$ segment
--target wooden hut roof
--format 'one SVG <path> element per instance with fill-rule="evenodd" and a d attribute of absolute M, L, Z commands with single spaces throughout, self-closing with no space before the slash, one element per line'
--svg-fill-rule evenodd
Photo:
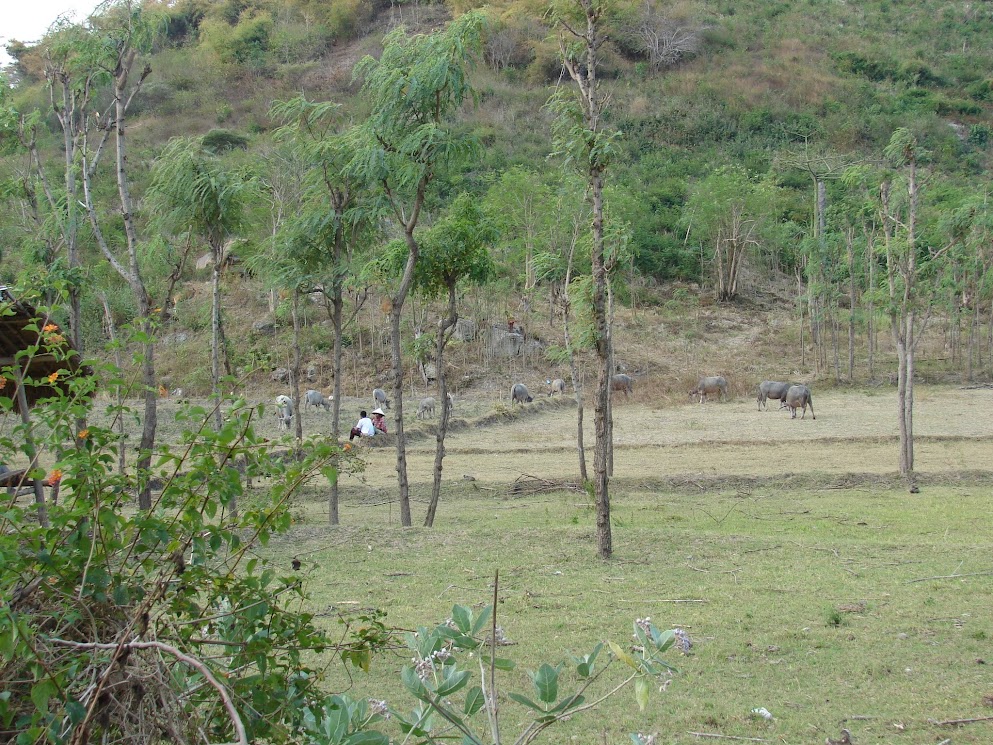
<path fill-rule="evenodd" d="M 5 380 L 0 395 L 13 399 L 15 411 L 19 409 L 16 394 L 16 383 L 9 371 L 4 374 L 3 369 L 19 364 L 24 376 L 38 382 L 52 377 L 50 384 L 25 386 L 25 393 L 29 407 L 41 399 L 55 396 L 59 390 L 65 391 L 65 382 L 59 382 L 58 376 L 52 378 L 53 374 L 60 373 L 64 376 L 80 370 L 80 357 L 61 328 L 46 317 L 41 319 L 36 310 L 28 304 L 17 300 L 5 286 L 0 286 L 0 374 Z M 18 352 L 38 346 L 37 352 L 29 357 L 17 358 Z M 83 367 L 85 374 L 92 374 L 88 368 Z"/>

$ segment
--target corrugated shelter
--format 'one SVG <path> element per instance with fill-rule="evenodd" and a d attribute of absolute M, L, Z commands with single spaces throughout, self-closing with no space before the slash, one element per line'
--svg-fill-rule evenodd
<path fill-rule="evenodd" d="M 13 399 L 15 411 L 19 411 L 16 376 L 3 372 L 4 368 L 18 366 L 24 378 L 38 382 L 45 381 L 44 385 L 32 384 L 24 386 L 24 393 L 29 407 L 39 400 L 57 395 L 57 391 L 66 391 L 65 377 L 81 370 L 80 357 L 60 327 L 46 318 L 39 318 L 37 311 L 30 305 L 17 300 L 5 286 L 0 286 L 0 375 L 4 380 L 0 395 Z M 37 352 L 29 357 L 17 357 L 19 352 L 38 346 Z M 82 366 L 83 374 L 93 374 L 89 368 Z"/>

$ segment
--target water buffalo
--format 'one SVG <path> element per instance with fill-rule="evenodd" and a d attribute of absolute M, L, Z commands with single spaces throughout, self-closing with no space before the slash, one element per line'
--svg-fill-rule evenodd
<path fill-rule="evenodd" d="M 622 373 L 613 375 L 610 382 L 610 390 L 613 392 L 624 392 L 626 397 L 633 392 L 634 378 Z"/>
<path fill-rule="evenodd" d="M 416 415 L 418 419 L 424 419 L 429 416 L 434 417 L 435 413 L 435 399 L 432 397 L 426 397 L 420 401 Z"/>
<path fill-rule="evenodd" d="M 774 399 L 783 402 L 780 406 L 785 405 L 786 394 L 793 383 L 770 381 L 764 381 L 759 385 L 757 399 L 758 409 L 762 410 L 767 408 L 767 399 Z"/>
<path fill-rule="evenodd" d="M 315 408 L 323 408 L 327 411 L 330 411 L 333 397 L 326 397 L 319 391 L 311 389 L 305 392 L 304 401 L 304 407 L 311 406 Z"/>
<path fill-rule="evenodd" d="M 533 398 L 530 394 L 525 384 L 517 383 L 512 386 L 510 391 L 512 404 L 517 403 L 523 404 L 532 402 Z"/>
<path fill-rule="evenodd" d="M 545 381 L 548 386 L 548 396 L 551 396 L 556 393 L 564 395 L 566 387 L 565 381 L 559 378 L 551 381 L 547 380 Z"/>
<path fill-rule="evenodd" d="M 796 408 L 802 408 L 802 412 L 801 419 L 805 418 L 806 409 L 809 405 L 812 414 L 812 418 L 816 420 L 810 389 L 804 385 L 792 385 L 787 392 L 785 402 L 791 413 L 791 418 L 796 418 Z"/>
<path fill-rule="evenodd" d="M 376 387 L 373 391 L 373 396 L 378 406 L 388 410 L 390 409 L 390 403 L 384 390 Z"/>
<path fill-rule="evenodd" d="M 275 398 L 276 408 L 276 415 L 279 428 L 289 430 L 293 416 L 293 412 L 292 399 L 288 396 L 284 395 L 280 395 Z"/>
<path fill-rule="evenodd" d="M 701 378 L 694 389 L 689 392 L 690 397 L 700 395 L 700 403 L 702 404 L 708 395 L 715 395 L 720 394 L 720 398 L 727 399 L 727 382 L 725 378 L 721 376 L 710 376 Z"/>

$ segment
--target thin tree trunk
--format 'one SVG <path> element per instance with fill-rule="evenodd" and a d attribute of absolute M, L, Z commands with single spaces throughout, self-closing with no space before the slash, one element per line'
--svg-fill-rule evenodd
<path fill-rule="evenodd" d="M 866 254 L 868 266 L 868 295 L 869 299 L 867 305 L 868 363 L 868 373 L 870 381 L 876 380 L 874 366 L 876 346 L 876 339 L 874 306 L 875 276 L 875 257 L 872 237 L 867 235 L 867 247 Z"/>
<path fill-rule="evenodd" d="M 298 444 L 298 457 L 302 457 L 303 453 L 299 445 L 303 438 L 302 423 L 302 411 L 300 385 L 300 381 L 302 362 L 300 335 L 301 328 L 300 319 L 299 299 L 300 295 L 298 287 L 294 287 L 293 292 L 291 309 L 293 328 L 293 355 L 290 373 L 290 380 L 295 422 L 295 433 Z"/>
<path fill-rule="evenodd" d="M 124 444 L 125 430 L 123 412 L 123 391 L 121 386 L 115 386 L 116 401 L 118 409 L 115 418 L 117 430 L 120 440 L 118 444 L 118 473 L 124 475 L 126 468 L 126 448 Z M 102 303 L 104 308 L 109 340 L 113 349 L 114 363 L 118 371 L 123 370 L 123 361 L 120 348 L 116 339 L 116 327 L 105 291 L 100 293 Z"/>
<path fill-rule="evenodd" d="M 215 431 L 220 431 L 222 427 L 221 394 L 220 382 L 221 372 L 220 356 L 221 352 L 221 319 L 220 282 L 222 251 L 221 246 L 215 242 L 211 242 L 213 264 L 211 280 L 211 369 L 212 395 L 214 399 L 214 423 Z"/>
<path fill-rule="evenodd" d="M 332 323 L 334 336 L 333 349 L 333 373 L 334 377 L 332 401 L 332 429 L 331 434 L 334 442 L 338 444 L 340 437 L 340 418 L 342 389 L 341 385 L 342 371 L 342 319 L 343 305 L 341 277 L 338 268 L 340 260 L 340 254 L 335 262 L 336 272 L 332 297 Z M 329 499 L 329 521 L 331 525 L 339 525 L 339 480 L 337 476 L 331 481 Z"/>
<path fill-rule="evenodd" d="M 854 256 L 854 228 L 849 228 L 846 237 L 846 245 L 849 273 L 849 311 L 848 338 L 848 381 L 850 385 L 854 380 L 855 352 L 856 301 L 855 265 Z"/>
<path fill-rule="evenodd" d="M 406 449 L 404 445 L 403 414 L 402 402 L 403 392 L 403 376 L 400 331 L 402 306 L 394 303 L 390 313 L 391 345 L 391 361 L 394 378 L 392 391 L 394 400 L 394 417 L 397 441 L 396 452 L 396 469 L 398 476 L 401 526 L 406 527 L 411 526 L 412 521 L 409 498 L 409 485 L 407 471 Z"/>
<path fill-rule="evenodd" d="M 448 403 L 448 390 L 444 359 L 445 348 L 458 319 L 457 299 L 455 282 L 450 282 L 448 288 L 448 311 L 439 328 L 436 349 L 436 362 L 441 410 L 440 424 L 436 437 L 436 449 L 434 465 L 432 493 L 424 524 L 425 527 L 432 527 L 440 498 L 443 464 L 445 453 L 445 440 L 451 412 L 451 408 Z"/>

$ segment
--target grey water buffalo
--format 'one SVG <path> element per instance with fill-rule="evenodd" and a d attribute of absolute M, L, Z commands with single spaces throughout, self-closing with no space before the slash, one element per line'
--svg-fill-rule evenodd
<path fill-rule="evenodd" d="M 373 395 L 374 399 L 378 405 L 387 410 L 390 410 L 390 402 L 384 390 L 380 388 L 375 388 L 373 391 Z"/>
<path fill-rule="evenodd" d="M 694 389 L 689 392 L 690 397 L 700 395 L 700 402 L 702 405 L 708 395 L 719 395 L 723 399 L 727 399 L 727 380 L 722 376 L 710 376 L 701 378 Z"/>
<path fill-rule="evenodd" d="M 801 419 L 805 418 L 806 409 L 809 405 L 812 414 L 812 418 L 816 420 L 810 389 L 804 385 L 792 385 L 787 392 L 785 402 L 791 413 L 791 418 L 796 418 L 796 412 L 797 408 L 802 408 L 802 412 Z"/>
<path fill-rule="evenodd" d="M 558 378 L 550 381 L 546 380 L 546 384 L 548 385 L 548 396 L 551 396 L 557 393 L 561 395 L 564 395 L 566 387 L 565 380 Z"/>
<path fill-rule="evenodd" d="M 304 401 L 304 408 L 311 406 L 315 408 L 323 408 L 327 411 L 330 411 L 333 397 L 326 397 L 319 391 L 311 389 L 305 392 Z"/>
<path fill-rule="evenodd" d="M 781 408 L 785 403 L 786 395 L 788 391 L 793 384 L 788 382 L 764 381 L 758 387 L 757 405 L 759 410 L 767 409 L 767 399 L 773 399 L 781 401 Z"/>
<path fill-rule="evenodd" d="M 450 417 L 454 412 L 455 401 L 452 393 L 448 392 L 446 395 L 448 411 Z"/>
<path fill-rule="evenodd" d="M 276 408 L 276 415 L 279 428 L 289 430 L 292 422 L 293 412 L 292 399 L 288 396 L 284 395 L 280 395 L 275 398 Z"/>
<path fill-rule="evenodd" d="M 435 413 L 435 407 L 436 403 L 434 397 L 426 397 L 420 401 L 416 415 L 418 419 L 424 419 L 429 416 L 434 417 Z"/>
<path fill-rule="evenodd" d="M 528 388 L 523 383 L 516 383 L 511 388 L 511 404 L 518 403 L 522 404 L 532 402 L 533 398 L 530 394 Z"/>
<path fill-rule="evenodd" d="M 626 397 L 633 392 L 634 378 L 622 373 L 613 375 L 610 382 L 610 390 L 613 392 L 623 392 Z"/>

